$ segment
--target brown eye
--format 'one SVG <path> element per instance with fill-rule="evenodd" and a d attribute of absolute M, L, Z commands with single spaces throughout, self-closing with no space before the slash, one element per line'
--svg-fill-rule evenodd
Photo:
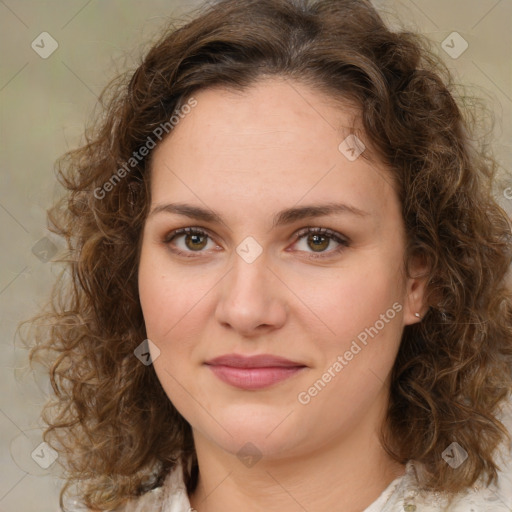
<path fill-rule="evenodd" d="M 315 258 L 332 256 L 341 252 L 350 246 L 350 240 L 342 235 L 327 228 L 315 227 L 307 227 L 298 232 L 295 236 L 297 240 L 294 245 L 296 245 L 299 252 L 309 253 L 306 257 Z"/>
<path fill-rule="evenodd" d="M 185 234 L 185 245 L 190 249 L 194 251 L 203 249 L 207 243 L 207 235 L 199 234 Z"/>
<path fill-rule="evenodd" d="M 329 237 L 323 235 L 315 234 L 310 234 L 307 239 L 308 244 L 315 252 L 319 252 L 323 251 L 328 248 L 331 240 Z"/>
<path fill-rule="evenodd" d="M 168 246 L 171 250 L 177 254 L 191 257 L 196 255 L 192 254 L 197 252 L 197 256 L 208 252 L 207 249 L 212 249 L 216 247 L 216 245 L 207 232 L 199 228 L 186 227 L 178 229 L 170 233 L 163 238 L 163 243 Z M 212 244 L 211 247 L 207 247 L 209 242 Z"/>

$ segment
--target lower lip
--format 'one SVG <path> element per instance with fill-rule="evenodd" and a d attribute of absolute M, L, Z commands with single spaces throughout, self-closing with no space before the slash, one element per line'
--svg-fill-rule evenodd
<path fill-rule="evenodd" d="M 264 388 L 285 380 L 296 374 L 306 367 L 274 367 L 252 368 L 241 368 L 219 365 L 207 365 L 218 378 L 226 383 L 239 388 L 249 390 L 255 390 Z"/>

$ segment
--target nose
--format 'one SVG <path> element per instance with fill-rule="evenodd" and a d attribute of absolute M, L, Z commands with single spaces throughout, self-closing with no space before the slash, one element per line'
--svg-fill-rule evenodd
<path fill-rule="evenodd" d="M 266 258 L 262 255 L 250 264 L 237 256 L 232 269 L 222 281 L 219 300 L 215 310 L 215 318 L 223 327 L 231 329 L 245 337 L 254 337 L 280 328 L 285 324 L 288 310 L 285 300 L 286 288 L 269 267 Z"/>

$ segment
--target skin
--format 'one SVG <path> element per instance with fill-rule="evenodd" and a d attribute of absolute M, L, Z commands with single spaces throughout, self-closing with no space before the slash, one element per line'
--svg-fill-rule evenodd
<path fill-rule="evenodd" d="M 165 203 L 184 203 L 216 211 L 224 222 L 205 221 L 170 212 L 150 213 L 144 227 L 139 269 L 139 291 L 148 337 L 161 353 L 153 350 L 154 368 L 170 400 L 192 427 L 200 470 L 199 484 L 189 500 L 198 512 L 338 510 L 359 512 L 372 503 L 394 478 L 404 473 L 404 467 L 390 459 L 380 445 L 379 434 L 388 401 L 390 373 L 405 325 L 420 321 L 413 313 L 423 314 L 423 278 L 405 279 L 402 266 L 405 243 L 403 219 L 389 170 L 362 157 L 350 162 L 337 146 L 350 134 L 357 112 L 302 84 L 278 78 L 264 79 L 241 94 L 215 87 L 195 93 L 197 104 L 152 153 L 150 210 Z M 211 358 L 229 353 L 278 355 L 301 363 L 307 367 L 290 378 L 261 390 L 242 390 L 220 381 L 204 363 Z M 346 352 L 357 335 L 374 324 L 396 302 L 403 307 L 306 406 L 298 401 L 298 394 L 310 388 Z M 347 203 L 367 212 L 365 217 L 342 213 L 300 219 L 273 228 L 273 215 L 282 209 L 330 202 Z M 321 250 L 305 235 L 297 241 L 292 235 L 307 226 L 328 228 L 351 240 L 347 248 L 332 239 L 321 239 Z M 237 253 L 236 248 L 249 235 L 261 246 L 262 253 L 250 264 Z M 249 468 L 236 454 L 250 441 L 262 458 Z M 202 227 L 210 237 L 179 235 L 167 244 L 165 236 L 181 227 Z M 172 249 L 182 250 L 193 257 L 178 255 Z"/>

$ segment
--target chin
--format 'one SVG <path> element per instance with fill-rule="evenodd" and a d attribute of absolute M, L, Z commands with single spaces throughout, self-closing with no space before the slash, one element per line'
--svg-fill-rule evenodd
<path fill-rule="evenodd" d="M 290 411 L 285 411 L 281 414 L 272 413 L 267 410 L 267 414 L 255 405 L 247 406 L 244 410 L 240 410 L 240 406 L 234 407 L 232 416 L 227 410 L 221 415 L 213 415 L 219 423 L 211 422 L 198 426 L 197 430 L 204 436 L 224 450 L 240 458 L 246 455 L 251 456 L 253 451 L 257 455 L 271 458 L 293 451 L 294 447 L 301 444 L 301 439 L 297 439 L 297 435 L 303 431 L 296 426 L 283 420 Z M 216 424 L 212 431 L 212 423 Z"/>

